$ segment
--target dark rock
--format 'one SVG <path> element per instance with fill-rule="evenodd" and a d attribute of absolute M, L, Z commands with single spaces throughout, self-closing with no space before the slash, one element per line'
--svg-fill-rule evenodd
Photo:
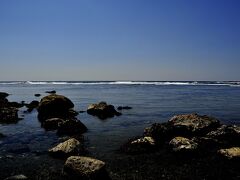
<path fill-rule="evenodd" d="M 46 129 L 47 130 L 54 130 L 58 129 L 59 125 L 59 124 L 64 122 L 64 120 L 60 118 L 51 118 L 49 119 L 48 119 L 42 122 L 42 127 Z"/>
<path fill-rule="evenodd" d="M 183 135 L 204 135 L 214 129 L 220 126 L 220 124 L 219 120 L 215 119 L 215 118 L 204 115 L 199 115 L 195 113 L 191 114 L 177 115 L 170 119 L 168 123 L 172 126 L 173 126 L 175 130 L 179 130 L 178 131 L 183 133 Z"/>
<path fill-rule="evenodd" d="M 54 94 L 56 94 L 56 91 L 54 90 L 50 91 L 46 91 L 45 93 Z"/>
<path fill-rule="evenodd" d="M 218 143 L 223 145 L 224 146 L 240 146 L 240 126 L 234 125 L 222 125 L 222 126 L 213 131 L 212 131 L 207 134 L 207 137 L 217 140 Z"/>
<path fill-rule="evenodd" d="M 113 105 L 109 105 L 105 102 L 101 102 L 97 104 L 92 104 L 88 106 L 87 112 L 88 114 L 96 116 L 101 119 L 105 119 L 108 118 L 121 115 L 122 114 L 116 111 L 114 106 Z"/>
<path fill-rule="evenodd" d="M 240 159 L 240 147 L 231 147 L 233 148 L 224 149 L 220 149 L 218 152 L 219 156 L 230 160 L 235 160 L 239 161 Z"/>
<path fill-rule="evenodd" d="M 84 110 L 80 111 L 78 112 L 80 113 L 85 113 L 87 111 L 82 111 Z"/>
<path fill-rule="evenodd" d="M 29 109 L 26 111 L 30 112 L 34 109 L 38 107 L 39 103 L 39 102 L 35 100 L 33 101 L 28 104 L 26 104 L 26 107 Z"/>
<path fill-rule="evenodd" d="M 40 94 L 34 94 L 35 97 L 40 97 L 42 95 Z"/>
<path fill-rule="evenodd" d="M 74 138 L 70 138 L 72 139 L 68 139 L 68 140 L 61 143 L 51 149 L 48 150 L 49 154 L 55 157 L 59 157 L 61 158 L 74 155 L 79 155 L 82 151 L 83 153 L 83 146 L 79 141 Z"/>
<path fill-rule="evenodd" d="M 5 137 L 1 132 L 0 134 L 0 138 L 1 138 Z"/>
<path fill-rule="evenodd" d="M 66 120 L 63 122 L 58 124 L 58 129 L 57 134 L 60 135 L 71 135 L 82 134 L 86 132 L 87 131 L 87 127 L 80 121 L 75 119 L 69 119 L 71 120 Z"/>
<path fill-rule="evenodd" d="M 0 92 L 0 99 L 4 99 L 9 96 L 9 94 L 4 92 Z"/>
<path fill-rule="evenodd" d="M 40 120 L 47 120 L 45 119 L 56 117 L 61 118 L 65 118 L 69 116 L 69 110 L 74 107 L 74 105 L 71 100 L 70 101 L 67 97 L 60 95 L 53 94 L 46 96 L 43 98 L 41 100 L 38 107 L 38 116 Z"/>
<path fill-rule="evenodd" d="M 78 179 L 89 180 L 96 180 L 105 179 L 103 180 L 109 179 L 107 175 L 105 167 L 105 163 L 102 161 L 88 157 L 78 156 L 70 156 L 66 161 L 64 165 L 64 171 L 66 174 L 68 176 L 75 179 L 80 178 Z"/>
<path fill-rule="evenodd" d="M 121 110 L 128 110 L 132 109 L 132 107 L 126 106 L 120 106 L 116 109 Z"/>
<path fill-rule="evenodd" d="M 2 107 L 4 108 L 0 108 L 0 122 L 3 123 L 15 123 L 19 120 L 21 120 L 18 117 L 18 109 L 13 107 Z"/>
<path fill-rule="evenodd" d="M 19 174 L 21 175 L 17 175 L 9 177 L 3 180 L 27 180 L 28 179 L 25 175 Z"/>
<path fill-rule="evenodd" d="M 170 146 L 173 152 L 193 152 L 197 150 L 198 148 L 198 144 L 192 140 L 189 139 L 184 137 L 176 137 L 172 139 L 169 143 Z"/>
<path fill-rule="evenodd" d="M 151 137 L 140 137 L 142 138 L 131 139 L 125 144 L 121 147 L 121 151 L 122 151 L 129 154 L 137 154 L 149 152 L 154 151 L 156 149 L 156 145 L 155 140 Z"/>
<path fill-rule="evenodd" d="M 11 107 L 20 108 L 24 106 L 22 103 L 14 102 L 8 102 L 6 106 Z"/>

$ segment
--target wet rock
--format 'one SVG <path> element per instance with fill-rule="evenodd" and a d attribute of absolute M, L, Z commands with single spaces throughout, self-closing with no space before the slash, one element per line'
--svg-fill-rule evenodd
<path fill-rule="evenodd" d="M 195 142 L 187 138 L 183 137 L 176 137 L 172 139 L 169 143 L 170 147 L 171 147 L 172 151 L 177 152 L 193 152 L 197 150 L 198 148 L 198 144 Z"/>
<path fill-rule="evenodd" d="M 209 132 L 207 135 L 207 137 L 217 140 L 217 142 L 223 145 L 227 146 L 231 145 L 232 146 L 240 146 L 240 126 L 234 125 L 222 125 L 222 126 L 213 131 Z"/>
<path fill-rule="evenodd" d="M 132 107 L 126 106 L 120 106 L 116 109 L 121 110 L 128 110 L 132 109 Z"/>
<path fill-rule="evenodd" d="M 0 92 L 0 99 L 4 99 L 9 96 L 9 94 L 5 92 Z"/>
<path fill-rule="evenodd" d="M 1 132 L 0 134 L 0 138 L 1 138 L 5 137 Z"/>
<path fill-rule="evenodd" d="M 17 175 L 6 178 L 5 180 L 27 180 L 28 179 L 25 175 L 19 174 L 21 175 Z"/>
<path fill-rule="evenodd" d="M 18 117 L 18 109 L 13 107 L 3 107 L 1 108 L 0 109 L 0 123 L 14 123 L 19 122 L 17 121 L 21 119 L 19 118 Z"/>
<path fill-rule="evenodd" d="M 38 107 L 39 103 L 39 102 L 35 100 L 33 101 L 28 104 L 26 104 L 26 107 L 29 109 L 26 111 L 30 112 L 34 109 Z"/>
<path fill-rule="evenodd" d="M 133 154 L 137 154 L 144 153 L 148 152 L 153 151 L 155 150 L 156 146 L 155 140 L 151 137 L 141 137 L 143 138 L 139 138 L 130 140 L 125 144 L 121 147 L 121 150 L 126 153 Z"/>
<path fill-rule="evenodd" d="M 67 97 L 60 95 L 52 94 L 47 96 L 46 96 L 43 98 L 41 100 L 38 107 L 38 116 L 40 120 L 46 120 L 46 119 L 55 117 L 64 118 L 69 116 L 69 110 L 74 107 L 74 105 L 71 100 L 70 101 Z"/>
<path fill-rule="evenodd" d="M 8 152 L 16 154 L 20 154 L 30 152 L 30 148 L 25 144 L 19 143 L 12 143 L 10 144 L 6 144 L 6 147 L 5 148 Z"/>
<path fill-rule="evenodd" d="M 35 97 L 40 97 L 42 95 L 40 94 L 34 94 Z"/>
<path fill-rule="evenodd" d="M 64 120 L 60 118 L 51 118 L 49 119 L 48 119 L 42 122 L 42 127 L 46 129 L 47 130 L 54 130 L 58 129 L 59 125 L 59 124 L 64 122 Z"/>
<path fill-rule="evenodd" d="M 64 171 L 66 174 L 66 175 L 75 179 L 80 178 L 78 179 L 89 180 L 93 180 L 108 179 L 108 177 L 105 168 L 105 163 L 102 161 L 88 157 L 78 156 L 70 156 L 66 161 L 64 165 Z"/>
<path fill-rule="evenodd" d="M 219 120 L 215 119 L 215 118 L 204 115 L 199 115 L 195 113 L 191 114 L 177 115 L 170 119 L 168 123 L 175 128 L 173 129 L 176 130 L 177 130 L 185 135 L 203 135 L 220 126 L 220 124 Z"/>
<path fill-rule="evenodd" d="M 72 138 L 59 144 L 48 151 L 50 154 L 51 155 L 55 157 L 59 157 L 61 158 L 74 155 L 79 155 L 82 151 L 83 153 L 83 147 L 81 143 L 76 139 L 74 138 Z"/>
<path fill-rule="evenodd" d="M 122 114 L 116 111 L 114 106 L 113 105 L 109 105 L 105 102 L 101 102 L 97 104 L 92 104 L 88 106 L 87 112 L 88 114 L 96 116 L 101 119 L 104 119 L 112 117 L 121 115 Z"/>
<path fill-rule="evenodd" d="M 56 94 L 56 91 L 54 90 L 50 91 L 46 91 L 45 93 L 54 94 Z"/>
<path fill-rule="evenodd" d="M 71 119 L 69 120 L 65 120 L 65 121 L 58 124 L 58 129 L 57 134 L 60 135 L 73 135 L 85 133 L 87 131 L 87 127 L 80 121 L 75 119 Z"/>
<path fill-rule="evenodd" d="M 8 102 L 6 106 L 11 107 L 20 108 L 24 106 L 24 104 L 16 102 Z"/>
<path fill-rule="evenodd" d="M 231 147 L 233 148 L 224 149 L 220 149 L 218 152 L 218 153 L 220 156 L 221 157 L 226 158 L 232 160 L 238 160 L 239 162 L 240 158 L 240 147 Z"/>

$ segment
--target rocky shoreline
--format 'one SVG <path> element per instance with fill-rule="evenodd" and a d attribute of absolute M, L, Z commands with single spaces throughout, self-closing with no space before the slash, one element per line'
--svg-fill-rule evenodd
<path fill-rule="evenodd" d="M 57 135 L 61 137 L 67 137 L 65 140 L 49 149 L 47 149 L 49 158 L 54 158 L 59 159 L 62 164 L 57 169 L 56 175 L 49 175 L 48 179 L 114 179 L 208 179 L 236 179 L 240 178 L 240 174 L 238 170 L 240 163 L 240 127 L 236 125 L 223 125 L 218 119 L 204 115 L 200 115 L 196 113 L 176 115 L 164 123 L 157 123 L 145 128 L 142 136 L 132 138 L 121 146 L 117 152 L 114 159 L 105 161 L 90 156 L 84 148 L 84 134 L 89 129 L 77 118 L 78 112 L 74 110 L 74 105 L 72 101 L 64 96 L 56 94 L 56 91 L 48 91 L 49 95 L 45 96 L 39 101 L 33 101 L 28 104 L 25 103 L 9 102 L 7 98 L 9 93 L 0 92 L 0 123 L 17 123 L 20 119 L 18 116 L 18 109 L 26 105 L 27 113 L 31 113 L 35 108 L 38 113 L 38 118 L 41 125 L 46 131 L 51 131 L 56 130 Z M 120 116 L 123 112 L 118 112 L 117 110 L 129 110 L 133 107 L 125 106 L 119 106 L 116 111 L 115 107 L 104 102 L 91 104 L 86 111 L 90 115 L 95 116 L 102 120 L 116 116 Z M 26 174 L 10 174 L 14 176 L 7 179 L 14 179 L 18 178 L 27 179 Z M 34 177 L 34 174 L 30 174 L 29 179 L 40 179 Z M 4 134 L 0 134 L 0 138 L 4 138 Z M 42 94 L 35 94 L 36 98 Z"/>

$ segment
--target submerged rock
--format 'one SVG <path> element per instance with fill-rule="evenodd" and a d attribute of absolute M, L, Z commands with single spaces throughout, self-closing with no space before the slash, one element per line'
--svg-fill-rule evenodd
<path fill-rule="evenodd" d="M 131 140 L 130 140 L 125 144 L 121 147 L 121 150 L 126 153 L 132 154 L 136 154 L 149 152 L 155 150 L 156 146 L 155 140 L 151 137 L 141 137 L 143 138 L 139 138 Z"/>
<path fill-rule="evenodd" d="M 71 119 L 69 120 L 65 120 L 65 121 L 58 124 L 58 129 L 57 134 L 60 135 L 73 135 L 85 133 L 87 131 L 87 127 L 80 121 L 75 119 Z"/>
<path fill-rule="evenodd" d="M 74 107 L 74 105 L 71 100 L 66 97 L 61 95 L 52 94 L 47 96 L 46 96 L 43 98 L 41 100 L 38 107 L 38 111 L 39 115 L 38 116 L 40 120 L 44 120 L 46 119 L 55 117 L 64 118 L 69 116 L 69 110 Z"/>
<path fill-rule="evenodd" d="M 205 134 L 214 129 L 220 126 L 220 124 L 219 120 L 215 119 L 215 118 L 204 115 L 199 115 L 195 113 L 190 114 L 178 115 L 177 115 L 172 118 L 168 121 L 169 124 L 174 127 L 175 130 L 178 130 L 177 129 L 184 134 L 189 135 L 201 135 Z"/>
<path fill-rule="evenodd" d="M 224 149 L 220 149 L 218 152 L 218 154 L 222 157 L 232 160 L 240 160 L 240 147 L 231 147 L 233 148 Z"/>
<path fill-rule="evenodd" d="M 128 110 L 132 109 L 132 107 L 126 106 L 120 106 L 116 109 L 121 110 Z"/>
<path fill-rule="evenodd" d="M 96 116 L 101 119 L 104 119 L 112 117 L 121 115 L 122 114 L 116 111 L 114 106 L 113 105 L 109 105 L 105 102 L 101 102 L 97 104 L 92 104 L 88 106 L 87 112 L 88 114 Z"/>
<path fill-rule="evenodd" d="M 78 156 L 70 156 L 66 161 L 64 165 L 64 171 L 66 174 L 66 175 L 75 179 L 79 178 L 80 179 L 89 180 L 93 180 L 108 179 L 108 178 L 105 167 L 105 162 L 92 158 L 88 157 Z"/>
<path fill-rule="evenodd" d="M 28 179 L 25 175 L 19 174 L 21 175 L 17 175 L 9 177 L 3 180 L 27 180 Z"/>
<path fill-rule="evenodd" d="M 48 151 L 50 154 L 51 155 L 57 157 L 61 157 L 59 158 L 73 155 L 78 155 L 83 151 L 83 147 L 81 143 L 77 140 L 74 138 L 72 138 L 59 144 Z"/>
<path fill-rule="evenodd" d="M 34 94 L 35 97 L 40 97 L 42 95 L 40 94 Z"/>
<path fill-rule="evenodd" d="M 172 139 L 169 143 L 169 144 L 171 148 L 174 152 L 192 152 L 196 150 L 197 150 L 198 146 L 199 145 L 195 142 L 187 138 L 183 137 L 176 137 Z"/>
<path fill-rule="evenodd" d="M 50 91 L 45 91 L 45 93 L 54 94 L 56 94 L 56 91 L 54 90 Z"/>

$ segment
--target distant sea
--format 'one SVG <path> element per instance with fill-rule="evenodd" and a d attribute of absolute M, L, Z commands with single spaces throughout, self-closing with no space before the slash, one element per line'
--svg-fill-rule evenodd
<path fill-rule="evenodd" d="M 228 124 L 240 124 L 240 81 L 40 81 L 2 81 L 0 84 L 0 92 L 6 92 L 12 94 L 7 98 L 11 101 L 15 101 L 20 102 L 24 100 L 27 104 L 33 100 L 39 100 L 46 95 L 45 91 L 56 90 L 57 93 L 65 96 L 72 100 L 75 105 L 75 110 L 79 111 L 86 110 L 89 104 L 104 101 L 115 106 L 130 106 L 134 109 L 128 110 L 122 110 L 122 116 L 120 116 L 100 121 L 97 117 L 91 116 L 86 113 L 79 113 L 78 118 L 89 128 L 88 132 L 84 134 L 86 149 L 96 157 L 105 159 L 110 158 L 114 155 L 116 150 L 129 138 L 135 136 L 142 135 L 144 128 L 155 122 L 164 122 L 170 119 L 174 115 L 194 112 L 216 117 L 221 121 Z M 37 118 L 37 112 L 28 113 L 24 113 L 25 107 L 19 110 L 19 116 L 24 118 L 16 124 L 0 124 L 0 132 L 6 135 L 6 139 L 0 140 L 0 156 L 8 154 L 15 156 L 21 156 L 25 153 L 26 157 L 38 153 L 47 153 L 45 151 L 60 141 L 55 132 L 49 131 L 45 131 L 41 126 Z M 15 150 L 13 149 L 20 146 L 29 148 L 27 152 Z M 42 97 L 34 97 L 36 93 L 42 94 Z"/>

